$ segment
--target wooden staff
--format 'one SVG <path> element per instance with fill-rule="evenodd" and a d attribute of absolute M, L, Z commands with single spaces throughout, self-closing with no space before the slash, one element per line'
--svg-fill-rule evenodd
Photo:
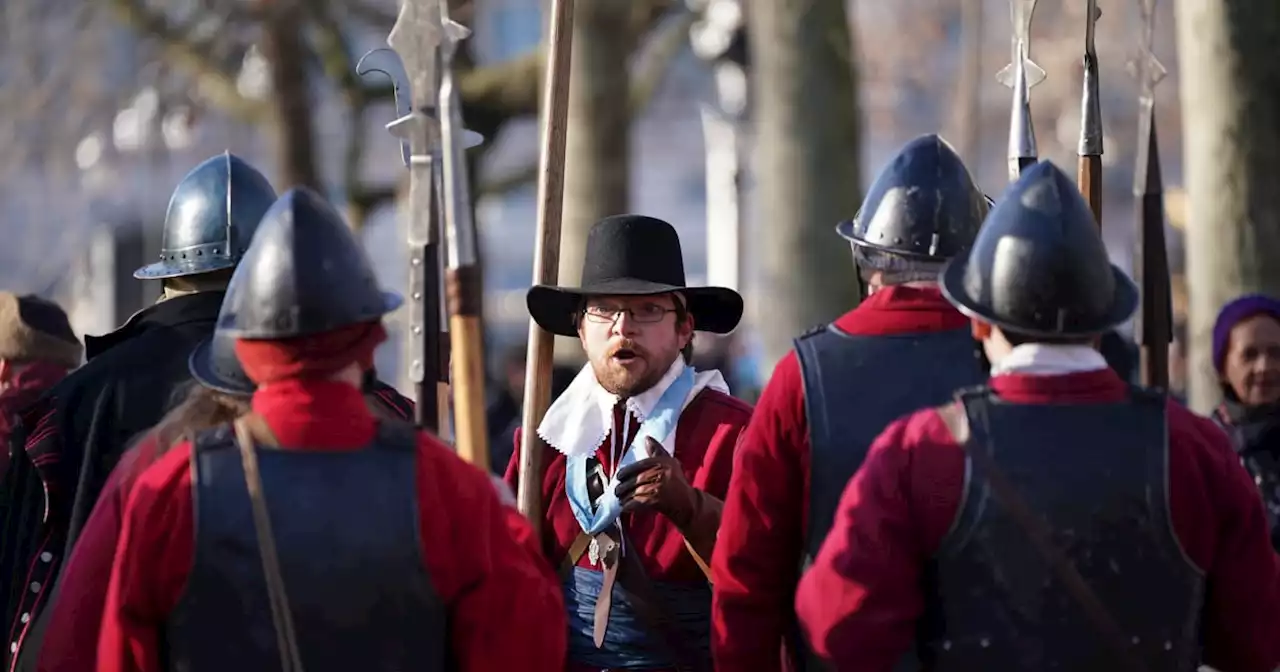
<path fill-rule="evenodd" d="M 551 13 L 545 71 L 538 190 L 537 228 L 533 283 L 551 285 L 558 282 L 566 147 L 574 0 L 551 0 Z M 543 445 L 536 431 L 550 403 L 554 338 L 530 319 L 526 374 L 524 389 L 517 503 L 519 511 L 529 519 L 535 533 L 539 535 L 542 515 L 541 487 Z"/>

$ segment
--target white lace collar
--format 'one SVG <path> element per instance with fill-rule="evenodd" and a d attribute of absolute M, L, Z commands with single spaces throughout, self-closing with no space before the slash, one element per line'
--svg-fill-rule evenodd
<path fill-rule="evenodd" d="M 1105 369 L 1108 365 L 1104 357 L 1093 347 L 1086 345 L 1066 345 L 1031 343 L 1025 343 L 1015 347 L 991 367 L 990 376 L 995 376 L 1012 374 L 1035 375 L 1061 375 Z"/>
<path fill-rule="evenodd" d="M 594 453 L 610 432 L 613 422 L 613 410 L 620 398 L 600 387 L 588 362 L 564 392 L 549 408 L 537 430 L 544 442 L 566 456 Z M 626 400 L 626 407 L 642 422 L 651 414 L 662 396 L 686 367 L 683 357 L 678 357 L 656 385 L 642 393 Z M 684 402 L 684 407 L 703 390 L 707 388 L 729 394 L 727 385 L 719 370 L 695 371 L 694 385 Z M 663 445 L 673 455 L 675 445 Z"/>

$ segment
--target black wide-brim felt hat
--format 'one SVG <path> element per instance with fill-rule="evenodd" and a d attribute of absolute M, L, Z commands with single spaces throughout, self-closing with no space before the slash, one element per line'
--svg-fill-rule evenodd
<path fill-rule="evenodd" d="M 574 337 L 578 335 L 577 315 L 585 299 L 592 296 L 644 296 L 678 292 L 683 296 L 696 330 L 720 334 L 732 333 L 741 320 L 744 309 L 743 297 L 732 289 L 717 287 L 690 287 L 686 285 L 682 253 L 678 234 L 671 224 L 655 218 L 637 215 L 619 215 L 606 218 L 596 223 L 588 234 L 580 287 L 537 285 L 529 289 L 526 303 L 531 316 L 540 327 L 556 335 Z"/>

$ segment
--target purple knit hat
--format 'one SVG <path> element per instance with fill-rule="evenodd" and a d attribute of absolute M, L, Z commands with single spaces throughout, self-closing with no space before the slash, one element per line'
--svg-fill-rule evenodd
<path fill-rule="evenodd" d="M 1248 294 L 1235 299 L 1227 303 L 1218 314 L 1213 328 L 1212 343 L 1212 352 L 1214 365 L 1219 374 L 1222 374 L 1230 333 L 1237 324 L 1250 317 L 1261 314 L 1267 315 L 1280 322 L 1280 300 L 1261 294 Z"/>

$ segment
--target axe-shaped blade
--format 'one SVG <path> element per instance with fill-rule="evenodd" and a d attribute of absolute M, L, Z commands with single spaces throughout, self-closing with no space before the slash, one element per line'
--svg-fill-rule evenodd
<path fill-rule="evenodd" d="M 379 48 L 366 53 L 356 65 L 357 74 L 363 77 L 373 73 L 378 73 L 392 80 L 396 118 L 385 126 L 394 136 L 401 139 L 402 158 L 406 166 L 410 165 L 412 153 L 408 128 L 412 108 L 409 78 L 399 54 L 390 48 Z M 471 148 L 484 143 L 484 136 L 473 131 L 463 129 L 462 140 L 465 148 Z"/>

